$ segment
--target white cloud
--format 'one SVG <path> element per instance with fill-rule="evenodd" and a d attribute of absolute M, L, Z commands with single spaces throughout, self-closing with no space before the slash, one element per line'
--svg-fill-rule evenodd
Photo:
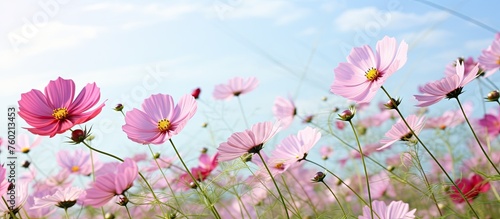
<path fill-rule="evenodd" d="M 339 30 L 344 32 L 353 31 L 366 28 L 373 25 L 378 25 L 379 28 L 402 29 L 410 29 L 417 26 L 428 25 L 445 20 L 449 15 L 444 12 L 429 12 L 424 14 L 406 13 L 398 11 L 386 11 L 373 7 L 366 7 L 364 8 L 352 9 L 344 12 L 338 16 L 334 23 Z"/>
<path fill-rule="evenodd" d="M 466 41 L 464 44 L 464 48 L 468 49 L 466 50 L 477 51 L 481 51 L 485 49 L 492 44 L 493 40 L 493 38 L 489 38 L 487 39 L 482 39 Z"/>
<path fill-rule="evenodd" d="M 67 25 L 60 22 L 49 22 L 46 26 L 40 27 L 35 27 L 37 30 L 37 34 L 29 37 L 23 34 L 20 28 L 9 33 L 12 37 L 14 35 L 23 39 L 22 43 L 13 44 L 10 49 L 0 53 L 0 68 L 3 68 L 14 65 L 23 58 L 45 53 L 52 50 L 72 48 L 81 44 L 85 41 L 96 37 L 103 29 L 98 27 L 90 26 Z"/>

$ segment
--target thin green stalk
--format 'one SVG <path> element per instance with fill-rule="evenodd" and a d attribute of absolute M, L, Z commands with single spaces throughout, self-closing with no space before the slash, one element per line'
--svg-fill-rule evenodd
<path fill-rule="evenodd" d="M 347 218 L 347 215 L 339 199 L 338 198 L 329 186 L 322 180 L 321 181 L 328 189 L 334 197 L 338 204 L 340 208 L 343 213 L 344 217 L 343 215 L 343 218 Z"/>
<path fill-rule="evenodd" d="M 14 212 L 10 210 L 9 205 L 3 196 L 2 195 L 2 199 L 4 203 L 6 208 L 9 209 L 9 213 L 12 218 L 13 219 L 17 219 L 17 218 L 14 213 Z"/>
<path fill-rule="evenodd" d="M 435 162 L 443 172 L 448 179 L 459 192 L 461 196 L 466 202 L 468 206 L 477 218 L 481 218 L 479 216 L 471 204 L 468 199 L 463 193 L 462 191 L 456 184 L 449 175 L 444 168 L 439 162 L 437 159 L 430 151 L 423 142 L 409 125 L 399 109 L 399 107 L 394 104 L 394 107 L 397 112 L 401 118 L 412 134 L 422 146 Z M 388 97 L 390 101 L 391 100 L 393 99 L 383 86 L 381 86 L 381 88 Z"/>
<path fill-rule="evenodd" d="M 202 194 L 208 202 L 209 203 L 209 207 L 212 212 L 216 218 L 221 219 L 221 217 L 217 210 L 215 206 L 212 202 L 208 196 L 199 184 L 195 177 L 194 177 L 189 169 L 183 160 L 175 145 L 171 139 L 169 139 L 170 142 L 179 159 L 187 172 L 190 176 L 193 181 L 199 189 Z"/>
<path fill-rule="evenodd" d="M 454 98 L 456 99 L 461 110 L 468 125 L 473 134 L 474 137 L 479 146 L 479 147 L 486 158 L 493 167 L 497 173 L 498 174 L 500 175 L 500 171 L 492 161 L 485 150 L 484 149 L 481 142 L 477 136 L 475 132 L 466 115 L 462 105 L 458 97 Z"/>
<path fill-rule="evenodd" d="M 246 127 L 249 128 L 249 125 L 246 118 L 245 114 L 244 109 L 243 107 L 239 96 L 237 96 L 238 103 L 243 117 Z"/>
<path fill-rule="evenodd" d="M 263 163 L 265 168 L 270 176 L 278 192 L 282 203 L 288 219 L 290 219 L 290 218 L 287 207 L 282 194 L 276 182 L 265 161 L 260 152 L 256 153 L 258 154 Z"/>
<path fill-rule="evenodd" d="M 65 214 L 66 219 L 69 219 L 70 218 L 68 212 L 67 213 L 67 208 L 64 208 Z"/>
<path fill-rule="evenodd" d="M 132 219 L 130 212 L 127 206 L 128 205 L 123 206 L 125 207 L 128 215 L 129 219 Z"/>
<path fill-rule="evenodd" d="M 360 153 L 364 171 L 365 175 L 365 179 L 367 184 L 367 189 L 369 202 L 369 206 L 371 214 L 371 218 L 373 218 L 374 214 L 372 206 L 371 192 L 370 188 L 369 177 L 367 170 L 363 152 L 362 149 L 357 133 L 353 124 L 351 120 L 348 120 L 349 123 L 355 136 L 356 141 L 358 146 L 359 152 Z"/>
<path fill-rule="evenodd" d="M 148 143 L 148 147 L 155 162 L 161 173 L 169 188 L 170 192 L 171 192 L 174 199 L 177 205 L 177 208 L 180 208 L 180 204 L 167 178 L 162 169 L 157 160 L 154 156 L 154 153 L 150 145 Z"/>
<path fill-rule="evenodd" d="M 294 209 L 296 213 L 296 214 L 299 218 L 303 218 L 301 214 L 300 215 L 300 210 L 298 208 L 296 203 L 298 203 L 295 200 L 293 195 L 292 195 L 291 191 L 288 186 L 285 179 L 284 178 L 283 174 L 281 174 L 281 179 L 282 177 L 283 184 L 285 187 L 287 191 L 290 196 L 291 202 L 293 205 L 295 209 Z"/>
<path fill-rule="evenodd" d="M 141 172 L 138 172 L 139 175 L 143 180 L 149 189 L 151 191 L 154 198 L 158 203 L 163 213 L 164 213 L 163 210 L 161 203 L 162 203 L 158 198 L 156 195 L 156 194 L 151 186 L 147 180 Z M 82 143 L 87 147 L 92 150 L 107 156 L 111 157 L 120 161 L 123 162 L 124 160 L 112 154 L 96 149 L 89 145 L 87 142 L 83 141 Z"/>
<path fill-rule="evenodd" d="M 363 202 L 364 204 L 368 206 L 368 203 L 353 189 L 338 176 L 329 170 L 325 167 L 320 164 L 317 163 L 313 161 L 308 159 L 303 159 L 306 161 L 316 165 L 317 166 L 323 169 L 335 177 L 344 185 L 357 196 L 359 200 Z"/>

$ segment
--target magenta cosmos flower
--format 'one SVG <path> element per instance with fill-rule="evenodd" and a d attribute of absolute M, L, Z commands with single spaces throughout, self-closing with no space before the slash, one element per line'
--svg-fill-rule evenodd
<path fill-rule="evenodd" d="M 412 132 L 407 127 L 403 120 L 399 120 L 398 122 L 393 125 L 389 131 L 385 134 L 385 138 L 380 141 L 382 145 L 376 150 L 381 150 L 386 148 L 390 146 L 394 143 L 398 141 L 411 141 L 413 136 Z M 424 117 L 418 117 L 415 115 L 411 115 L 406 118 L 408 124 L 414 132 L 414 133 L 418 135 L 425 125 L 424 121 Z"/>
<path fill-rule="evenodd" d="M 269 159 L 269 163 L 276 168 L 281 169 L 284 171 L 293 164 L 306 158 L 309 151 L 319 140 L 321 137 L 321 133 L 316 129 L 310 127 L 306 127 L 306 128 L 298 132 L 297 135 L 291 135 L 282 140 L 281 142 L 272 153 L 271 157 Z"/>
<path fill-rule="evenodd" d="M 374 53 L 369 45 L 364 45 L 360 47 L 353 48 L 347 58 L 347 62 L 340 63 L 334 70 L 335 74 L 335 78 L 331 87 L 331 92 L 358 103 L 365 103 L 372 100 L 378 89 L 382 86 L 386 79 L 399 69 L 406 63 L 408 46 L 403 40 L 397 48 L 396 39 L 385 36 L 382 40 L 378 41 L 376 47 L 376 52 Z"/>
<path fill-rule="evenodd" d="M 100 207 L 104 205 L 112 199 L 116 195 L 123 195 L 132 186 L 134 181 L 137 177 L 138 173 L 138 168 L 136 163 L 132 159 L 128 158 L 123 162 L 115 167 L 114 171 L 101 175 L 97 176 L 95 182 L 93 183 L 91 188 L 86 190 L 86 195 L 83 201 L 83 205 L 90 205 L 94 207 Z"/>
<path fill-rule="evenodd" d="M 469 178 L 463 178 L 459 179 L 455 182 L 469 202 L 476 198 L 479 194 L 479 193 L 483 193 L 487 192 L 490 188 L 491 186 L 489 182 L 483 179 L 480 175 L 476 174 L 474 174 Z M 461 195 L 457 189 L 456 187 L 451 187 L 450 193 L 450 197 L 454 203 L 461 203 L 465 202 L 465 200 Z"/>
<path fill-rule="evenodd" d="M 492 74 L 497 71 L 500 67 L 500 34 L 496 34 L 495 40 L 493 42 L 488 48 L 482 51 L 482 53 L 478 59 L 478 61 L 481 67 L 486 71 L 484 77 L 490 76 Z"/>
<path fill-rule="evenodd" d="M 387 206 L 383 201 L 379 201 L 375 200 L 372 204 L 373 211 L 378 215 L 380 219 L 411 219 L 415 218 L 416 208 L 410 211 L 408 204 L 401 201 L 393 201 Z M 358 219 L 371 219 L 371 209 L 367 206 L 363 206 L 363 215 L 359 216 Z"/>
<path fill-rule="evenodd" d="M 292 100 L 281 97 L 277 97 L 275 100 L 274 105 L 272 109 L 274 115 L 281 123 L 283 128 L 286 128 L 290 126 L 293 121 L 293 119 L 296 114 L 296 108 Z"/>
<path fill-rule="evenodd" d="M 278 123 L 273 124 L 272 122 L 262 122 L 253 125 L 250 129 L 242 132 L 238 132 L 234 133 L 228 138 L 227 142 L 221 143 L 217 149 L 219 154 L 218 161 L 227 161 L 235 159 L 247 153 L 258 153 L 262 149 L 264 144 L 278 132 L 280 128 Z"/>
<path fill-rule="evenodd" d="M 234 96 L 239 96 L 239 95 L 247 93 L 253 90 L 258 86 L 259 82 L 256 77 L 251 77 L 246 80 L 240 77 L 237 77 L 230 79 L 227 84 L 222 84 L 216 85 L 214 90 L 213 93 L 213 97 L 216 99 L 224 100 L 224 99 L 228 100 L 232 98 Z"/>
<path fill-rule="evenodd" d="M 54 137 L 57 134 L 63 133 L 74 126 L 80 124 L 85 123 L 99 114 L 104 106 L 104 103 L 91 110 L 98 102 L 100 98 L 100 90 L 95 83 L 87 84 L 74 100 L 75 90 L 75 85 L 73 80 L 65 80 L 60 77 L 54 81 L 50 81 L 46 87 L 44 93 L 34 89 L 21 95 L 21 100 L 18 101 L 19 107 L 19 114 L 32 128 L 26 128 L 31 132 L 38 135 Z"/>
<path fill-rule="evenodd" d="M 464 63 L 457 60 L 456 65 L 456 74 L 449 75 L 444 78 L 443 79 L 428 83 L 419 89 L 422 95 L 414 95 L 418 102 L 417 106 L 422 107 L 429 106 L 436 103 L 445 98 L 451 99 L 452 98 L 457 98 L 462 92 L 462 88 L 477 77 L 478 69 L 477 64 L 470 72 L 466 74 L 464 70 Z"/>
<path fill-rule="evenodd" d="M 126 124 L 122 126 L 123 131 L 127 134 L 128 138 L 135 142 L 143 144 L 161 144 L 180 132 L 194 115 L 197 109 L 197 104 L 195 98 L 188 94 L 181 97 L 177 105 L 174 105 L 173 99 L 170 95 L 160 94 L 155 94 L 143 101 L 142 110 L 140 110 L 135 108 L 127 113 L 125 117 Z"/>

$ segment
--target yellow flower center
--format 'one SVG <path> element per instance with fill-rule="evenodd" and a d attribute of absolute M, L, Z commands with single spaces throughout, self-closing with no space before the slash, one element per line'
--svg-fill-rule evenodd
<path fill-rule="evenodd" d="M 275 163 L 275 168 L 278 169 L 283 170 L 284 168 L 284 163 L 277 163 L 276 165 Z"/>
<path fill-rule="evenodd" d="M 496 62 L 496 64 L 500 65 L 500 58 L 499 56 Z"/>
<path fill-rule="evenodd" d="M 71 171 L 74 172 L 78 172 L 80 170 L 79 166 L 72 166 Z"/>
<path fill-rule="evenodd" d="M 58 108 L 54 110 L 53 109 L 53 113 L 52 115 L 55 119 L 59 120 L 63 120 L 64 119 L 68 116 L 68 112 L 66 108 Z"/>
<path fill-rule="evenodd" d="M 157 126 L 160 132 L 162 132 L 167 131 L 170 127 L 171 124 L 169 120 L 167 119 L 163 119 L 158 122 Z"/>
<path fill-rule="evenodd" d="M 370 68 L 365 74 L 366 78 L 370 81 L 373 81 L 378 79 L 379 75 L 379 73 L 377 69 L 375 68 Z"/>
<path fill-rule="evenodd" d="M 24 146 L 26 147 L 21 148 L 21 152 L 24 153 L 28 153 L 30 151 L 30 147 L 28 146 Z"/>

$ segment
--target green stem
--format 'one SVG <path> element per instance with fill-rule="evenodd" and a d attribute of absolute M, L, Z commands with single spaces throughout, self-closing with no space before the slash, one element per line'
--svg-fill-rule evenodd
<path fill-rule="evenodd" d="M 128 215 L 129 219 L 132 219 L 130 212 L 127 206 L 128 205 L 123 206 L 125 207 Z"/>
<path fill-rule="evenodd" d="M 321 182 L 325 185 L 334 197 L 342 211 L 344 216 L 343 217 L 343 218 L 347 218 L 347 215 L 339 199 L 338 198 L 329 186 L 322 180 Z M 373 215 L 372 216 L 373 218 Z"/>
<path fill-rule="evenodd" d="M 64 208 L 65 214 L 66 219 L 69 219 L 70 218 L 68 212 L 67 213 L 67 208 Z"/>
<path fill-rule="evenodd" d="M 243 107 L 239 96 L 237 96 L 238 103 L 243 117 L 246 127 L 249 128 L 249 125 L 246 118 L 245 114 L 244 109 Z"/>
<path fill-rule="evenodd" d="M 171 139 L 169 139 L 170 142 L 176 154 L 187 172 L 190 176 L 193 181 L 199 189 L 202 194 L 209 203 L 209 206 L 212 212 L 217 219 L 221 219 L 221 217 L 217 210 L 215 206 L 212 202 L 208 196 L 200 186 L 198 182 L 189 169 L 183 160 L 175 145 Z"/>
<path fill-rule="evenodd" d="M 493 167 L 497 173 L 498 174 L 500 175 L 500 171 L 492 161 L 485 150 L 484 149 L 481 142 L 477 136 L 475 132 L 466 115 L 462 105 L 458 97 L 454 98 L 456 99 L 461 110 L 468 125 L 473 134 L 474 137 L 480 148 L 482 152 L 489 162 Z"/>
<path fill-rule="evenodd" d="M 9 213 L 12 218 L 13 219 L 17 219 L 17 218 L 12 210 L 10 210 L 9 205 L 3 196 L 2 195 L 2 199 L 4 203 L 6 208 L 9 209 Z"/>
<path fill-rule="evenodd" d="M 435 162 L 443 172 L 448 179 L 459 192 L 461 196 L 466 202 L 468 206 L 476 217 L 480 218 L 476 211 L 475 210 L 472 206 L 468 199 L 463 193 L 462 191 L 456 184 L 449 175 L 444 168 L 439 162 L 437 159 L 430 151 L 423 142 L 409 125 L 408 123 L 400 111 L 398 106 L 394 105 L 397 112 L 401 118 L 412 134 L 422 146 Z M 381 88 L 388 97 L 392 101 L 392 97 L 390 95 L 382 85 Z"/>
<path fill-rule="evenodd" d="M 356 141 L 358 146 L 359 152 L 360 153 L 364 171 L 365 175 L 365 179 L 367 184 L 367 189 L 369 202 L 369 206 L 371 214 L 371 218 L 373 218 L 374 214 L 372 206 L 371 190 L 370 189 L 369 176 L 367 170 L 363 152 L 362 149 L 357 133 L 353 124 L 351 120 L 348 120 L 349 123 L 355 136 Z"/>
<path fill-rule="evenodd" d="M 290 219 L 290 218 L 287 207 L 282 194 L 276 182 L 265 161 L 260 152 L 257 153 L 262 161 L 262 162 L 264 166 L 271 178 L 278 192 L 282 203 L 286 213 L 288 219 Z"/>

